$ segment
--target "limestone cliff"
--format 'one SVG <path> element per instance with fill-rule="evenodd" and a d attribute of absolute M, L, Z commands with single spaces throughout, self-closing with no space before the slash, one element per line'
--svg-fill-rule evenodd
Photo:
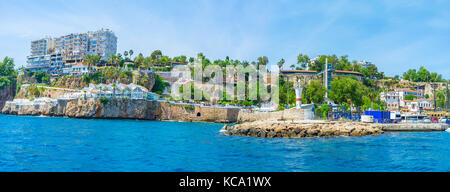
<path fill-rule="evenodd" d="M 80 89 L 84 87 L 88 87 L 86 83 L 82 81 L 81 77 L 75 76 L 61 76 L 63 77 L 59 77 L 54 83 L 54 86 L 58 87 L 74 89 Z"/>

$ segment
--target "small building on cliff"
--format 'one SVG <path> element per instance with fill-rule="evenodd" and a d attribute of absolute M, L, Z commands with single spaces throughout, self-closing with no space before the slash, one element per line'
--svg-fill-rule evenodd
<path fill-rule="evenodd" d="M 142 86 L 131 83 L 132 84 L 111 84 L 105 85 L 107 84 L 90 84 L 89 87 L 83 88 L 84 95 L 89 98 L 98 98 L 102 97 L 109 98 L 122 98 L 139 99 L 150 100 L 155 101 L 159 99 L 158 95 L 149 91 L 148 89 Z"/>

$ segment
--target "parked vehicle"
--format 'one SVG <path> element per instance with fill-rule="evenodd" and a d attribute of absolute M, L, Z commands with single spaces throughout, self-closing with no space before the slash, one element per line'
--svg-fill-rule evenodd
<path fill-rule="evenodd" d="M 399 111 L 391 111 L 390 114 L 390 119 L 392 123 L 397 123 L 401 122 L 401 112 Z"/>
<path fill-rule="evenodd" d="M 433 122 L 438 122 L 440 120 L 436 117 L 432 117 L 431 120 Z"/>
<path fill-rule="evenodd" d="M 400 122 L 405 123 L 410 123 L 425 122 L 426 120 L 424 119 L 428 119 L 427 121 L 432 122 L 431 121 L 427 115 L 402 115 L 402 121 Z"/>
<path fill-rule="evenodd" d="M 380 123 L 391 123 L 391 112 L 389 111 L 365 111 L 365 115 L 368 115 L 373 116 L 375 122 Z"/>

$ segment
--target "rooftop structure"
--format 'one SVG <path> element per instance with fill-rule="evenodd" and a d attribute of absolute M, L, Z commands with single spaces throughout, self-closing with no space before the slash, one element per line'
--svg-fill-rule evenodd
<path fill-rule="evenodd" d="M 362 68 L 366 68 L 370 66 L 375 66 L 372 62 L 368 62 L 368 61 L 363 60 L 357 63 L 360 64 Z"/>

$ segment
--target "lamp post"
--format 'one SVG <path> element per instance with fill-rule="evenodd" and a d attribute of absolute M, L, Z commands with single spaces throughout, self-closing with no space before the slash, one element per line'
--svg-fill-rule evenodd
<path fill-rule="evenodd" d="M 434 103 L 434 111 L 436 111 L 436 106 L 437 108 L 436 103 L 436 88 L 437 84 L 436 83 L 432 83 L 431 85 L 433 89 L 433 93 Z"/>
<path fill-rule="evenodd" d="M 447 90 L 446 105 L 446 109 L 448 112 L 449 106 L 448 108 L 449 102 L 449 92 L 448 88 L 449 80 L 447 80 L 447 84 L 446 88 Z"/>

